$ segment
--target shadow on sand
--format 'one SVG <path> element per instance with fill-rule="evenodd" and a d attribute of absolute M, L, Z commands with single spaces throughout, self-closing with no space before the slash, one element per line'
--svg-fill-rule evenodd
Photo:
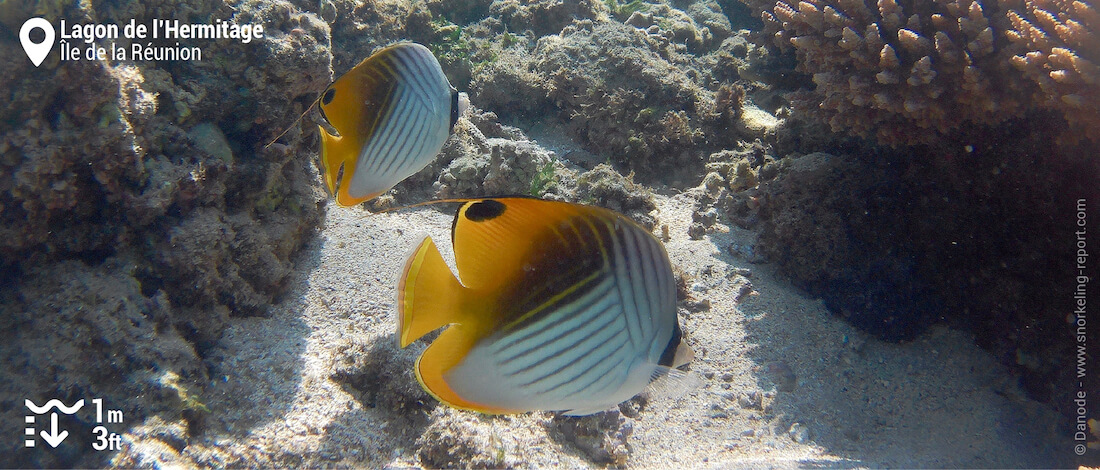
<path fill-rule="evenodd" d="M 1007 370 L 975 345 L 971 336 L 939 326 L 908 343 L 881 342 L 858 331 L 830 314 L 820 301 L 802 295 L 776 302 L 779 293 L 767 291 L 787 282 L 776 277 L 770 265 L 755 265 L 729 254 L 726 248 L 733 240 L 727 233 L 714 233 L 709 236 L 718 249 L 717 259 L 733 267 L 751 269 L 756 294 L 738 304 L 745 317 L 746 342 L 752 345 L 744 356 L 752 361 L 758 387 L 764 396 L 761 411 L 765 419 L 774 419 L 771 431 L 776 436 L 787 436 L 794 422 L 809 428 L 808 440 L 842 460 L 800 461 L 798 465 L 813 468 L 846 468 L 854 466 L 949 467 L 1044 467 L 1071 464 L 1048 444 L 1055 431 L 1042 426 L 1051 422 L 1048 410 L 1020 394 Z"/>

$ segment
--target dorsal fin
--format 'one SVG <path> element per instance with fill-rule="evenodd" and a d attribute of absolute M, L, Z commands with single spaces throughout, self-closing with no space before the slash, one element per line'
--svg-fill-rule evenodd
<path fill-rule="evenodd" d="M 466 203 L 457 212 L 452 228 L 452 236 L 458 273 L 462 284 L 470 288 L 485 289 L 507 283 L 515 283 L 523 277 L 523 273 L 539 267 L 531 264 L 533 260 L 550 258 L 574 263 L 593 252 L 601 241 L 583 236 L 579 233 L 592 233 L 591 229 L 579 230 L 576 224 L 584 223 L 586 215 L 603 214 L 603 210 L 586 206 L 523 198 L 476 199 Z M 545 250 L 555 251 L 554 256 L 545 256 Z"/>

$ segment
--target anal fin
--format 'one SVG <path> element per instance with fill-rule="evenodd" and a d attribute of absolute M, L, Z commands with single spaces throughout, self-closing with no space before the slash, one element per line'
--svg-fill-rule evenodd
<path fill-rule="evenodd" d="M 454 276 L 430 237 L 425 237 L 407 260 L 400 278 L 397 292 L 398 326 L 399 344 L 403 348 L 426 334 L 442 327 L 456 322 L 456 318 L 461 308 L 461 302 L 465 289 Z"/>

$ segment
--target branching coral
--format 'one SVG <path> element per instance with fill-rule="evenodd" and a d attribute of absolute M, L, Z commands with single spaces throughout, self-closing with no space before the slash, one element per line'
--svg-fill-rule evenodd
<path fill-rule="evenodd" d="M 1015 67 L 1037 83 L 1041 89 L 1039 98 L 1045 106 L 1061 111 L 1069 122 L 1089 139 L 1100 143 L 1100 9 L 1084 0 L 1008 0 L 1003 2 L 1011 8 L 1005 13 L 1012 26 L 1004 34 L 1009 40 L 1022 49 L 1010 59 Z"/>
<path fill-rule="evenodd" d="M 812 75 L 817 92 L 801 95 L 802 104 L 818 108 L 834 129 L 862 135 L 874 134 L 887 144 L 927 142 L 967 124 L 992 125 L 1036 109 L 1050 108 L 1063 112 L 1068 120 L 1092 129 L 1090 136 L 1096 138 L 1097 41 L 1092 31 L 1098 24 L 1096 10 L 1082 0 L 1005 1 L 947 0 L 924 1 L 902 0 L 784 0 L 776 1 L 744 0 L 760 11 L 766 30 L 780 49 L 794 48 L 799 60 L 799 70 Z"/>

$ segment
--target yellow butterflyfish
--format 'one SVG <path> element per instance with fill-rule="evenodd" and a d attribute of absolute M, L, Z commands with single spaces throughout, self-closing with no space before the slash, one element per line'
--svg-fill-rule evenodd
<path fill-rule="evenodd" d="M 325 184 L 337 203 L 343 206 L 351 206 L 376 197 L 428 165 L 440 151 L 458 119 L 468 106 L 468 98 L 451 87 L 438 61 L 426 47 L 413 43 L 398 43 L 376 52 L 336 80 L 322 94 L 319 100 L 321 114 L 327 125 L 319 125 L 322 138 L 321 161 Z"/>
<path fill-rule="evenodd" d="M 398 287 L 398 334 L 401 348 L 440 327 L 447 327 L 419 357 L 414 368 L 419 382 L 432 396 L 453 407 L 487 413 L 513 413 L 541 410 L 583 415 L 606 410 L 638 394 L 655 378 L 681 373 L 673 368 L 691 361 L 692 351 L 683 340 L 676 313 L 676 287 L 670 261 L 662 245 L 651 233 L 619 213 L 607 209 L 562 202 L 517 197 L 461 200 L 451 231 L 458 278 L 451 271 L 430 237 L 425 237 L 406 262 Z"/>

